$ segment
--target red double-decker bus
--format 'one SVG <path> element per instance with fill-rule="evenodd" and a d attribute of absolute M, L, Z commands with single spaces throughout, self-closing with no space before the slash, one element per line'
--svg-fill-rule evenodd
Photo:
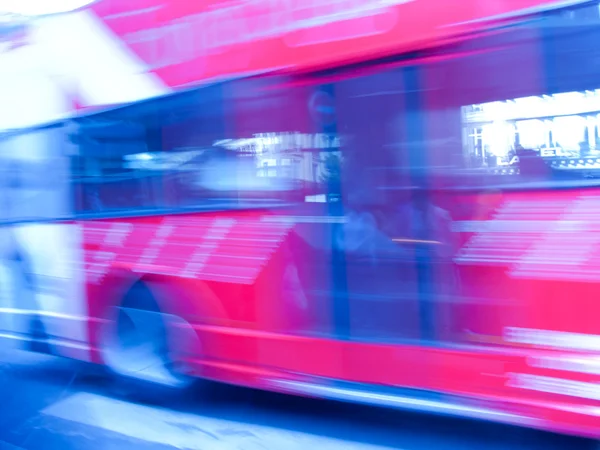
<path fill-rule="evenodd" d="M 60 355 L 104 365 L 117 375 L 184 390 L 195 379 L 206 379 L 295 394 L 460 415 L 600 438 L 600 262 L 598 174 L 600 167 L 600 79 L 597 75 L 600 10 L 597 2 L 489 1 L 437 2 L 411 1 L 330 2 L 303 8 L 293 2 L 242 2 L 224 12 L 215 7 L 193 12 L 176 2 L 139 9 L 139 27 L 153 32 L 130 31 L 132 14 L 96 7 L 116 35 L 121 35 L 141 59 L 157 58 L 149 74 L 164 83 L 166 95 L 25 130 L 4 133 L 0 145 L 3 166 L 2 291 L 2 337 Z M 183 89 L 187 76 L 209 80 L 225 73 L 224 62 L 238 60 L 230 72 L 240 75 Z M 176 42 L 185 34 L 184 53 L 151 53 Z M 211 19 L 203 38 L 191 32 L 190 24 Z M 252 45 L 272 53 L 250 52 Z M 191 76 L 184 67 L 203 71 Z"/>

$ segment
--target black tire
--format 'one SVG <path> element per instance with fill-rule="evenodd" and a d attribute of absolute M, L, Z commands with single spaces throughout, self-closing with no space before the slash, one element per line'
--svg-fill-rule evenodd
<path fill-rule="evenodd" d="M 101 342 L 104 361 L 111 374 L 109 386 L 113 393 L 130 400 L 164 404 L 188 399 L 189 395 L 198 383 L 172 360 L 168 340 L 167 321 L 174 320 L 175 316 L 169 315 L 162 312 L 150 288 L 144 283 L 138 282 L 131 289 L 120 304 L 112 310 L 110 319 L 102 331 Z"/>

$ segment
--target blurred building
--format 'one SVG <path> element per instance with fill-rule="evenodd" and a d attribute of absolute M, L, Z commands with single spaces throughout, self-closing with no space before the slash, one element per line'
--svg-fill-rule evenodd
<path fill-rule="evenodd" d="M 224 141 L 220 144 L 231 150 L 244 153 L 255 158 L 257 175 L 261 177 L 287 178 L 316 183 L 320 182 L 326 175 L 327 170 L 325 162 L 328 155 L 339 154 L 339 136 L 322 133 L 262 133 L 247 139 L 233 139 Z"/>
<path fill-rule="evenodd" d="M 498 157 L 501 161 L 508 164 L 510 152 L 518 145 L 540 151 L 542 156 L 547 157 L 559 156 L 568 157 L 588 156 L 597 152 L 600 147 L 600 90 L 599 90 L 520 98 L 463 107 L 463 136 L 467 153 L 485 161 L 488 156 Z"/>

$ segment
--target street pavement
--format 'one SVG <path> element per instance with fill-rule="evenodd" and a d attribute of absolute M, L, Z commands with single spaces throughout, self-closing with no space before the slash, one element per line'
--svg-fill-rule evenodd
<path fill-rule="evenodd" d="M 292 397 L 215 384 L 210 384 L 184 400 L 147 403 L 133 401 L 125 392 L 117 390 L 107 378 L 93 373 L 79 363 L 50 356 L 12 350 L 0 353 L 0 450 L 127 450 L 132 449 L 155 450 L 179 449 L 190 450 L 401 450 L 488 449 L 544 449 L 598 450 L 591 441 L 520 428 L 475 421 L 410 413 L 318 400 Z"/>

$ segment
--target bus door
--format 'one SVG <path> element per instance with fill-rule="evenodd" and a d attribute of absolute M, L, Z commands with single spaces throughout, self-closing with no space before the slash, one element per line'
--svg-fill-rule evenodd
<path fill-rule="evenodd" d="M 235 137 L 261 146 L 254 156 L 260 175 L 275 182 L 293 181 L 295 196 L 287 206 L 270 212 L 271 220 L 293 224 L 256 286 L 256 318 L 261 330 L 272 331 L 259 345 L 259 360 L 266 366 L 303 374 L 367 384 L 381 384 L 416 387 L 426 387 L 428 357 L 419 352 L 429 329 L 423 315 L 421 291 L 425 280 L 420 279 L 417 260 L 419 215 L 411 174 L 409 152 L 404 142 L 407 132 L 404 114 L 406 107 L 405 73 L 389 69 L 377 75 L 324 81 L 317 75 L 281 80 L 279 85 L 268 80 L 243 81 L 233 90 Z"/>
<path fill-rule="evenodd" d="M 418 163 L 414 155 L 422 141 L 418 131 L 411 122 L 414 76 L 407 70 L 387 68 L 376 74 L 344 79 L 318 88 L 332 97 L 336 116 L 335 126 L 340 137 L 339 185 L 330 184 L 329 190 L 336 188 L 337 201 L 329 209 L 331 217 L 337 215 L 343 219 L 332 227 L 331 296 L 333 335 L 344 343 L 344 379 L 367 384 L 381 384 L 427 389 L 430 359 L 421 347 L 430 343 L 433 329 L 429 319 L 427 267 L 431 245 L 426 236 L 427 227 L 417 169 Z"/>

